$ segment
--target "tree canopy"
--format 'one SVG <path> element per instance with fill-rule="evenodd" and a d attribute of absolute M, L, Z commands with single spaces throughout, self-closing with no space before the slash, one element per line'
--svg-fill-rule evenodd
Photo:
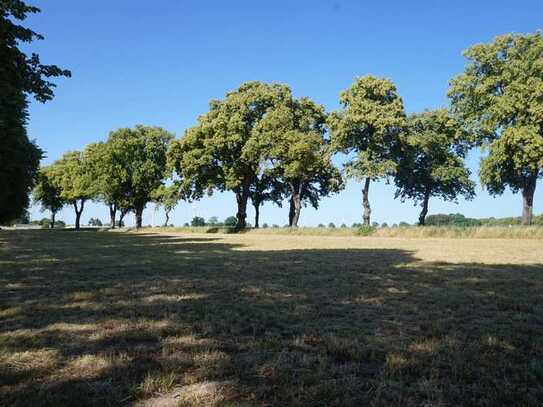
<path fill-rule="evenodd" d="M 23 215 L 29 204 L 29 197 L 38 173 L 39 162 L 43 155 L 42 150 L 28 137 L 26 129 L 28 113 L 28 95 L 33 95 L 37 101 L 43 102 L 52 99 L 54 84 L 46 79 L 61 76 L 70 76 L 70 72 L 53 65 L 43 65 L 38 54 L 28 56 L 20 50 L 21 44 L 43 39 L 41 35 L 19 24 L 30 14 L 40 12 L 38 8 L 30 6 L 19 0 L 5 0 L 0 3 L 0 130 L 2 137 L 0 148 L 0 223 L 4 223 Z"/>
<path fill-rule="evenodd" d="M 49 166 L 45 167 L 42 167 L 39 171 L 36 184 L 33 193 L 34 202 L 39 203 L 41 206 L 42 211 L 49 210 L 51 213 L 50 227 L 54 229 L 55 223 L 56 213 L 62 209 L 66 202 L 61 196 L 61 190 L 58 186 L 54 184 L 53 174 L 54 168 Z"/>
<path fill-rule="evenodd" d="M 327 116 L 323 107 L 306 98 L 297 99 L 289 98 L 268 113 L 259 125 L 259 137 L 260 151 L 263 151 L 263 158 L 271 163 L 270 173 L 286 185 L 285 190 L 290 203 L 289 220 L 289 226 L 297 226 L 300 215 L 302 204 L 309 202 L 317 208 L 320 197 L 329 195 L 342 189 L 343 185 L 340 172 L 334 166 L 331 161 L 332 151 L 328 141 L 325 137 Z"/>
<path fill-rule="evenodd" d="M 68 204 L 73 205 L 75 213 L 75 228 L 80 229 L 80 218 L 87 201 L 96 197 L 98 190 L 98 186 L 94 181 L 93 174 L 84 153 L 79 151 L 72 151 L 66 153 L 50 167 L 50 178 L 54 187 L 60 191 L 60 198 Z"/>
<path fill-rule="evenodd" d="M 543 160 L 543 100 L 543 36 L 538 32 L 530 35 L 509 34 L 497 37 L 493 43 L 475 45 L 466 51 L 465 55 L 469 61 L 464 72 L 451 81 L 449 92 L 453 112 L 461 119 L 462 123 L 471 133 L 473 142 L 487 147 L 488 156 L 483 159 L 481 169 L 481 181 L 491 194 L 501 194 L 508 185 L 513 192 L 521 191 L 523 196 L 523 223 L 530 224 L 532 219 L 533 197 L 537 181 L 542 176 Z"/>
<path fill-rule="evenodd" d="M 136 227 L 140 228 L 142 224 L 142 214 L 146 204 L 152 200 L 152 192 L 161 186 L 168 173 L 167 154 L 173 135 L 159 127 L 148 127 L 139 125 L 134 128 L 122 128 L 110 133 L 107 143 L 109 151 L 110 163 L 116 168 L 115 176 L 119 177 L 118 183 L 121 189 L 122 196 L 121 205 L 133 209 L 136 217 Z"/>
<path fill-rule="evenodd" d="M 395 176 L 396 196 L 402 199 L 413 199 L 416 204 L 422 203 L 422 209 L 419 219 L 419 224 L 424 226 L 428 210 L 428 202 L 431 197 L 438 197 L 447 201 L 456 201 L 460 194 L 467 199 L 474 198 L 474 183 L 470 179 L 470 170 L 464 166 L 464 157 L 467 150 L 466 135 L 457 120 L 450 116 L 444 108 L 434 111 L 427 111 L 423 113 L 411 115 L 408 119 L 407 131 L 403 139 L 401 152 L 398 156 L 398 164 Z"/>
<path fill-rule="evenodd" d="M 400 140 L 400 136 L 406 124 L 406 118 L 402 99 L 398 95 L 395 85 L 390 80 L 371 76 L 364 76 L 356 79 L 349 89 L 342 92 L 340 96 L 341 110 L 331 114 L 329 121 L 331 126 L 333 145 L 340 151 L 353 154 L 346 165 L 347 175 L 359 179 L 364 179 L 363 198 L 364 213 L 363 220 L 365 225 L 370 225 L 371 209 L 369 202 L 369 183 L 391 175 L 396 171 L 396 153 Z"/>
<path fill-rule="evenodd" d="M 169 222 L 169 215 L 172 210 L 177 206 L 178 202 L 182 199 L 182 195 L 179 186 L 175 183 L 168 186 L 161 185 L 156 189 L 152 192 L 151 196 L 152 200 L 156 203 L 157 207 L 162 207 L 165 212 L 165 219 L 164 226 L 168 226 Z"/>
<path fill-rule="evenodd" d="M 246 224 L 246 208 L 251 186 L 258 172 L 261 161 L 261 154 L 257 141 L 257 126 L 267 113 L 283 100 L 290 97 L 290 90 L 287 86 L 278 84 L 268 84 L 254 81 L 242 84 L 237 90 L 228 93 L 224 99 L 211 101 L 209 112 L 199 117 L 197 125 L 187 130 L 183 138 L 173 144 L 170 156 L 173 165 L 181 179 L 181 185 L 189 198 L 199 198 L 206 192 L 210 193 L 214 190 L 235 192 L 237 204 L 237 228 L 244 228 Z"/>

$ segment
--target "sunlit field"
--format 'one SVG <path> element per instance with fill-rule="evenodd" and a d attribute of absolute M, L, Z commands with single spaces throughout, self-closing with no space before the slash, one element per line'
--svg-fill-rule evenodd
<path fill-rule="evenodd" d="M 32 230 L 34 231 L 0 231 L 0 405 L 59 406 L 109 405 L 212 406 L 366 406 L 540 406 L 543 402 L 543 249 L 541 240 L 405 238 L 255 234 L 225 235 Z"/>

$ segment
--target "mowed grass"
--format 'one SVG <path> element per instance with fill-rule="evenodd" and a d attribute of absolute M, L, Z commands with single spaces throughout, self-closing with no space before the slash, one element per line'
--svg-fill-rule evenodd
<path fill-rule="evenodd" d="M 539 240 L 473 239 L 413 239 L 249 234 L 215 235 L 32 230 L 0 232 L 0 405 L 59 406 L 109 405 L 206 406 L 538 406 L 543 404 L 543 249 Z"/>

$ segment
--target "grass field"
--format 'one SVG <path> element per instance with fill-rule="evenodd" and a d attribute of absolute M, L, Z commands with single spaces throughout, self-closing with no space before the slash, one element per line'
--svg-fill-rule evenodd
<path fill-rule="evenodd" d="M 0 231 L 0 405 L 59 406 L 65 405 L 250 406 L 539 406 L 543 404 L 543 248 L 540 240 L 367 238 L 347 236 L 176 234 L 36 230 L 32 231 Z"/>

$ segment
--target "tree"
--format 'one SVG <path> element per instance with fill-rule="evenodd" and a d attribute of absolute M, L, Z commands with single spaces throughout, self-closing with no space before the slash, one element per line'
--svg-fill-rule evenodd
<path fill-rule="evenodd" d="M 209 218 L 207 222 L 208 225 L 213 226 L 219 225 L 219 222 L 217 217 L 215 216 L 213 216 Z"/>
<path fill-rule="evenodd" d="M 237 209 L 237 228 L 244 228 L 246 224 L 246 207 L 251 192 L 251 188 L 261 164 L 261 156 L 256 139 L 258 124 L 269 111 L 282 100 L 290 96 L 290 88 L 279 84 L 268 84 L 254 81 L 245 83 L 236 90 L 228 93 L 224 99 L 211 101 L 209 112 L 199 117 L 197 125 L 187 130 L 184 137 L 173 144 L 170 155 L 174 168 L 181 178 L 181 184 L 190 199 L 200 199 L 206 191 L 210 194 L 215 190 L 224 191 L 231 191 L 236 195 Z"/>
<path fill-rule="evenodd" d="M 80 220 L 86 201 L 95 198 L 97 194 L 97 187 L 94 181 L 92 172 L 87 163 L 85 154 L 78 151 L 73 151 L 66 153 L 50 167 L 50 178 L 53 186 L 60 191 L 60 198 L 68 204 L 73 205 L 75 213 L 75 229 L 80 229 Z"/>
<path fill-rule="evenodd" d="M 55 228 L 55 222 L 56 214 L 62 209 L 66 202 L 62 199 L 60 188 L 54 184 L 52 175 L 53 167 L 42 167 L 39 172 L 35 188 L 34 187 L 33 196 L 34 202 L 41 204 L 42 211 L 47 210 L 51 211 L 51 219 L 49 224 L 51 228 Z"/>
<path fill-rule="evenodd" d="M 237 217 L 233 216 L 229 216 L 231 217 L 227 217 L 224 221 L 224 225 L 227 226 L 236 226 L 237 224 Z"/>
<path fill-rule="evenodd" d="M 103 225 L 100 219 L 98 218 L 90 218 L 88 225 L 91 226 L 102 227 Z"/>
<path fill-rule="evenodd" d="M 475 185 L 470 179 L 470 170 L 464 166 L 464 158 L 467 151 L 466 136 L 457 120 L 450 116 L 444 108 L 434 111 L 427 111 L 423 113 L 411 115 L 408 120 L 408 130 L 398 158 L 398 165 L 395 177 L 395 182 L 397 189 L 395 197 L 400 197 L 402 201 L 406 199 L 413 199 L 416 205 L 421 204 L 422 208 L 419 218 L 419 225 L 424 225 L 428 211 L 428 205 L 430 197 L 438 197 L 446 201 L 457 201 L 458 196 L 462 195 L 467 199 L 472 199 L 475 194 L 474 189 Z"/>
<path fill-rule="evenodd" d="M 0 223 L 4 223 L 21 216 L 30 203 L 29 195 L 34 185 L 43 153 L 34 142 L 29 139 L 26 129 L 28 114 L 28 96 L 33 95 L 38 102 L 45 102 L 53 98 L 53 89 L 55 85 L 45 78 L 70 76 L 70 72 L 53 65 L 42 65 L 37 54 L 28 56 L 19 49 L 21 44 L 43 39 L 41 35 L 18 24 L 30 14 L 40 12 L 38 8 L 30 6 L 19 0 L 5 0 L 0 3 L 0 134 L 2 138 L 0 146 Z"/>
<path fill-rule="evenodd" d="M 206 220 L 202 217 L 195 216 L 191 221 L 191 226 L 196 227 L 201 227 L 206 225 L 205 221 Z"/>
<path fill-rule="evenodd" d="M 172 210 L 176 207 L 178 203 L 182 198 L 178 185 L 175 183 L 169 186 L 161 185 L 152 193 L 152 200 L 156 203 L 157 207 L 163 206 L 165 213 L 165 221 L 163 225 L 164 227 L 168 226 L 169 222 L 169 215 Z"/>
<path fill-rule="evenodd" d="M 399 144 L 399 138 L 406 124 L 405 114 L 402 100 L 398 95 L 395 85 L 389 80 L 366 75 L 355 80 L 354 84 L 340 95 L 342 110 L 332 114 L 329 121 L 331 126 L 333 143 L 338 150 L 347 153 L 355 153 L 354 157 L 346 163 L 347 175 L 359 179 L 364 179 L 363 196 L 363 205 L 364 209 L 363 218 L 364 225 L 370 226 L 371 210 L 369 199 L 369 192 L 370 182 L 393 175 L 396 169 L 396 150 Z"/>
<path fill-rule="evenodd" d="M 110 217 L 110 224 L 111 228 L 115 228 L 116 224 L 116 215 L 117 211 L 121 211 L 121 222 L 127 212 L 131 209 L 128 201 L 129 193 L 129 186 L 126 181 L 127 175 L 126 164 L 120 161 L 123 155 L 115 154 L 113 143 L 101 142 L 90 144 L 86 147 L 85 152 L 87 159 L 87 164 L 92 174 L 97 194 L 97 198 L 101 200 L 108 206 Z"/>
<path fill-rule="evenodd" d="M 121 219 L 127 211 L 134 210 L 136 219 L 136 228 L 142 228 L 142 215 L 146 204 L 152 200 L 152 194 L 162 183 L 168 172 L 167 159 L 167 151 L 174 136 L 160 127 L 148 127 L 139 125 L 134 128 L 122 128 L 110 133 L 107 143 L 112 162 L 117 168 L 116 172 L 120 189 L 120 199 Z"/>
<path fill-rule="evenodd" d="M 341 174 L 331 161 L 332 151 L 326 138 L 326 114 L 323 107 L 306 98 L 297 99 L 289 98 L 269 112 L 259 125 L 259 150 L 263 151 L 263 157 L 271 163 L 270 176 L 281 181 L 285 185 L 290 205 L 289 216 L 289 226 L 297 228 L 302 206 L 308 203 L 317 208 L 321 197 L 327 196 L 340 191 L 343 186 Z"/>
<path fill-rule="evenodd" d="M 464 71 L 451 81 L 449 92 L 453 112 L 461 119 L 462 123 L 471 134 L 473 142 L 486 148 L 489 154 L 482 160 L 480 174 L 482 183 L 492 195 L 501 195 L 507 186 L 515 193 L 521 191 L 523 198 L 522 224 L 530 224 L 533 216 L 533 198 L 537 181 L 543 174 L 543 100 L 540 96 L 543 92 L 543 37 L 540 31 L 530 35 L 510 34 L 497 37 L 493 43 L 475 45 L 464 53 L 469 61 Z"/>

